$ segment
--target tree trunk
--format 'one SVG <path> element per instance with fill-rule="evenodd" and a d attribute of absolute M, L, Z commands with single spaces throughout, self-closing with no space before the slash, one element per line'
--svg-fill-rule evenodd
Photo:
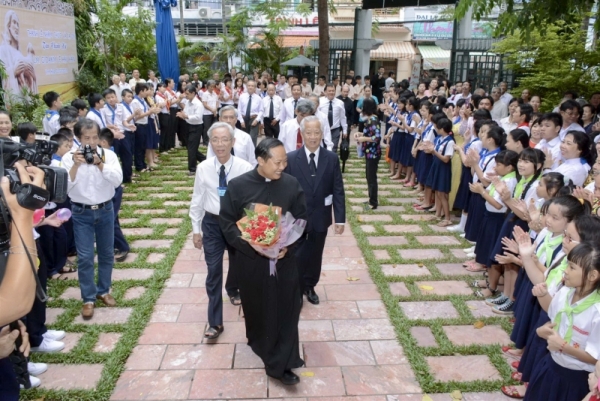
<path fill-rule="evenodd" d="M 318 0 L 318 12 L 319 34 L 319 66 L 318 75 L 327 77 L 326 82 L 331 82 L 329 75 L 329 52 L 330 54 L 329 45 L 329 33 L 328 0 Z"/>

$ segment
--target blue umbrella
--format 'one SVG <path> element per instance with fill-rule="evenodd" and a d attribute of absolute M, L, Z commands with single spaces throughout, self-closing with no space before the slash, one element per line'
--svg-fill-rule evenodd
<path fill-rule="evenodd" d="M 167 78 L 172 78 L 177 85 L 180 71 L 178 52 L 177 44 L 175 38 L 174 28 L 171 13 L 171 7 L 177 7 L 177 0 L 154 0 L 155 5 L 156 23 L 156 41 L 158 64 L 158 68 L 163 81 Z"/>

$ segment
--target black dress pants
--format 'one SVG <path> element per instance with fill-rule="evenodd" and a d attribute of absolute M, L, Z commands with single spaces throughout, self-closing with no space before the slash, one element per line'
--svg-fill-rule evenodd
<path fill-rule="evenodd" d="M 271 124 L 273 119 L 266 117 L 265 116 L 264 121 L 264 130 L 265 136 L 270 137 L 278 138 L 280 130 L 280 125 L 278 121 L 274 126 L 272 125 Z"/>
<path fill-rule="evenodd" d="M 188 168 L 190 172 L 195 172 L 197 164 L 202 161 L 206 158 L 203 154 L 199 152 L 199 148 L 203 130 L 203 124 L 195 125 L 186 123 L 187 127 L 186 131 L 188 132 L 187 141 Z"/>
<path fill-rule="evenodd" d="M 303 236 L 296 252 L 297 262 L 301 292 L 304 293 L 305 290 L 313 289 L 318 284 L 320 277 L 324 247 L 327 235 L 327 232 L 320 232 L 310 231 Z"/>
<path fill-rule="evenodd" d="M 46 303 L 39 300 L 36 295 L 31 311 L 25 316 L 25 323 L 29 337 L 31 347 L 36 347 L 40 346 L 43 340 L 43 335 L 47 330 L 45 323 L 46 321 Z M 42 248 L 38 240 L 36 240 L 36 246 L 39 260 L 38 277 L 45 293 L 47 289 L 47 265 Z M 30 268 L 29 266 L 25 266 L 22 268 Z"/>
<path fill-rule="evenodd" d="M 369 204 L 374 207 L 378 207 L 378 191 L 377 174 L 378 164 L 381 158 L 366 158 L 366 175 L 368 190 L 369 200 Z"/>

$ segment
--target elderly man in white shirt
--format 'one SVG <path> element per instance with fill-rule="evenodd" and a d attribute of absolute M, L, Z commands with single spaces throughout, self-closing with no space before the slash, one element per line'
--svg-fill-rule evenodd
<path fill-rule="evenodd" d="M 319 111 L 328 116 L 327 117 L 328 124 L 330 128 L 333 145 L 332 151 L 336 153 L 341 134 L 348 132 L 345 108 L 343 101 L 335 97 L 336 89 L 332 83 L 325 86 L 325 97 L 320 99 Z"/>
<path fill-rule="evenodd" d="M 305 117 L 313 115 L 316 109 L 314 105 L 311 101 L 302 99 L 298 102 L 298 106 L 296 108 L 296 118 L 289 120 L 281 126 L 280 134 L 278 139 L 282 142 L 287 153 L 299 149 L 303 146 L 303 139 L 300 127 L 300 123 Z"/>
<path fill-rule="evenodd" d="M 504 82 L 500 82 L 499 86 L 500 92 L 501 93 L 500 100 L 504 102 L 507 106 L 513 98 L 511 94 L 507 92 L 507 83 L 503 81 Z"/>
<path fill-rule="evenodd" d="M 267 95 L 262 99 L 263 105 L 263 116 L 262 123 L 264 127 L 264 132 L 267 137 L 273 137 L 278 138 L 280 129 L 280 122 L 279 117 L 283 108 L 283 103 L 281 97 L 276 94 L 275 84 L 269 84 L 267 87 Z"/>
<path fill-rule="evenodd" d="M 191 176 L 195 175 L 197 163 L 205 160 L 205 156 L 198 150 L 202 136 L 204 107 L 196 95 L 196 87 L 189 84 L 185 90 L 185 96 L 186 100 L 184 109 L 176 114 L 177 117 L 185 120 L 188 133 L 187 144 L 188 168 L 189 172 L 188 175 Z"/>
<path fill-rule="evenodd" d="M 263 107 L 262 98 L 256 92 L 256 81 L 251 80 L 246 85 L 248 91 L 240 95 L 238 105 L 238 121 L 240 122 L 241 128 L 251 136 L 254 145 L 256 145 L 258 136 L 259 124 L 262 120 L 263 112 Z"/>
<path fill-rule="evenodd" d="M 89 151 L 91 158 L 82 151 L 65 153 L 62 160 L 62 165 L 68 172 L 68 192 L 72 207 L 72 217 L 74 233 L 78 256 L 78 276 L 83 304 L 81 313 L 84 319 L 92 319 L 97 299 L 112 308 L 117 304 L 110 294 L 111 280 L 114 261 L 114 214 L 112 198 L 115 194 L 115 188 L 121 185 L 123 175 L 117 156 L 112 150 L 103 149 L 98 146 L 100 129 L 97 123 L 88 119 L 82 119 L 74 126 L 74 133 L 84 149 Z M 98 272 L 97 285 L 94 279 L 94 247 L 98 255 Z"/>
<path fill-rule="evenodd" d="M 122 90 L 120 86 L 120 79 L 119 75 L 113 75 L 112 80 L 113 84 L 109 88 L 113 90 L 116 95 L 118 103 L 122 102 Z"/>
<path fill-rule="evenodd" d="M 289 85 L 286 80 L 286 76 L 285 75 L 281 75 L 278 80 L 277 84 L 276 85 L 276 91 L 277 95 L 281 97 L 283 101 L 284 100 L 286 99 L 286 91 L 289 87 Z"/>
<path fill-rule="evenodd" d="M 234 106 L 225 106 L 219 110 L 219 121 L 230 124 L 234 129 L 234 137 L 235 139 L 231 153 L 236 156 L 250 163 L 253 167 L 257 165 L 257 161 L 255 155 L 255 147 L 249 134 L 239 129 L 235 128 L 238 114 Z M 212 146 L 209 141 L 209 145 L 207 151 L 207 158 L 215 156 Z"/>
<path fill-rule="evenodd" d="M 278 118 L 280 123 L 283 124 L 289 120 L 294 118 L 295 114 L 294 112 L 299 100 L 301 100 L 302 88 L 300 84 L 295 84 L 292 88 L 292 96 L 284 101 Z"/>
<path fill-rule="evenodd" d="M 227 248 L 227 244 L 219 225 L 220 201 L 227 191 L 227 185 L 230 180 L 244 174 L 253 168 L 248 162 L 230 153 L 235 143 L 234 129 L 230 124 L 222 122 L 215 122 L 208 131 L 210 145 L 214 152 L 214 156 L 209 157 L 199 165 L 196 173 L 192 198 L 189 214 L 192 222 L 193 232 L 193 244 L 198 249 L 203 249 L 207 266 L 206 289 L 208 297 L 208 327 L 204 334 L 206 339 L 216 339 L 223 331 L 223 299 L 222 295 L 223 279 L 223 260 L 224 252 Z"/>
<path fill-rule="evenodd" d="M 491 91 L 491 95 L 494 101 L 492 110 L 491 111 L 491 115 L 493 120 L 499 123 L 503 118 L 507 117 L 509 113 L 508 110 L 508 106 L 505 102 L 501 100 L 501 92 L 499 87 L 494 87 Z"/>
<path fill-rule="evenodd" d="M 136 84 L 139 83 L 146 83 L 146 81 L 144 79 L 140 78 L 140 75 L 139 70 L 135 69 L 132 73 L 132 77 L 129 81 L 129 85 L 131 88 L 135 88 Z"/>

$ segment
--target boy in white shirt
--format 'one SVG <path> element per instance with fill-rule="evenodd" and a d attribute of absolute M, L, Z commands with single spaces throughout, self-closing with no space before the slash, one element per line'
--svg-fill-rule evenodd
<path fill-rule="evenodd" d="M 86 118 L 94 121 L 98 124 L 101 129 L 107 127 L 106 122 L 103 117 L 101 111 L 105 104 L 105 102 L 103 98 L 100 94 L 96 93 L 90 93 L 88 97 L 89 110 L 86 116 Z"/>
<path fill-rule="evenodd" d="M 122 103 L 118 103 L 116 94 L 113 89 L 108 89 L 102 92 L 106 103 L 102 110 L 102 115 L 107 126 L 112 131 L 114 140 L 112 144 L 115 153 L 119 156 L 121 162 L 123 174 L 123 183 L 130 183 L 132 178 L 133 150 L 131 143 L 131 138 L 126 137 L 126 131 L 129 129 L 125 126 L 124 119 L 126 112 L 125 108 Z M 130 131 L 129 135 L 134 135 Z M 131 125 L 127 124 L 128 128 Z"/>
<path fill-rule="evenodd" d="M 558 167 L 562 158 L 560 149 L 561 141 L 559 134 L 563 123 L 561 115 L 557 113 L 546 113 L 538 120 L 541 128 L 542 140 L 534 147 L 543 151 L 546 155 L 546 161 L 544 165 L 544 171 L 552 170 Z"/>
<path fill-rule="evenodd" d="M 51 137 L 50 140 L 57 142 L 59 146 L 55 154 L 52 155 L 51 166 L 56 167 L 62 167 L 62 158 L 67 152 L 71 151 L 71 142 L 68 137 L 64 132 L 67 128 L 61 128 L 59 132 Z"/>
<path fill-rule="evenodd" d="M 43 95 L 43 99 L 48 108 L 45 115 L 43 119 L 43 126 L 44 132 L 48 133 L 51 136 L 57 133 L 60 127 L 59 122 L 59 115 L 58 110 L 62 107 L 62 103 L 60 99 L 60 96 L 57 92 L 51 91 L 47 92 Z"/>

